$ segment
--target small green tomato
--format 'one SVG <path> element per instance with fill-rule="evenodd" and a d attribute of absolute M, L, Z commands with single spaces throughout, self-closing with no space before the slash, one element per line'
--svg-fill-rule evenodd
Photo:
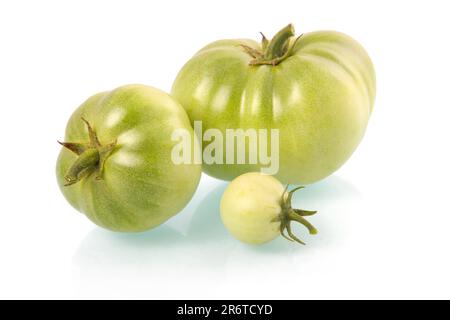
<path fill-rule="evenodd" d="M 293 234 L 291 227 L 291 222 L 295 221 L 300 223 L 308 229 L 310 234 L 317 234 L 317 230 L 304 217 L 310 216 L 316 213 L 316 211 L 309 211 L 291 208 L 291 201 L 293 193 L 304 187 L 297 187 L 290 191 L 285 187 L 274 177 L 257 172 L 243 174 L 231 182 L 223 194 L 221 201 L 221 217 L 225 226 L 234 237 L 243 242 L 251 244 L 262 244 L 273 240 L 280 235 L 291 241 L 295 241 L 301 244 L 305 244 Z"/>

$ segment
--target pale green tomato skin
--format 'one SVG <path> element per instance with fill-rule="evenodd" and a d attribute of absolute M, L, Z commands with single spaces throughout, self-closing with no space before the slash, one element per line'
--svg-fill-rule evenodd
<path fill-rule="evenodd" d="M 70 186 L 65 186 L 64 176 L 78 156 L 64 148 L 60 152 L 56 168 L 57 180 L 63 194 L 71 205 L 99 226 L 115 231 L 130 232 L 137 232 L 150 229 L 162 223 L 177 213 L 189 202 L 197 187 L 201 173 L 201 166 L 197 164 L 187 164 L 175 165 L 171 160 L 171 151 L 176 142 L 170 140 L 173 130 L 181 128 L 187 130 L 193 135 L 189 120 L 182 106 L 167 94 L 157 89 L 142 85 L 127 85 L 108 92 L 99 93 L 91 97 L 74 112 L 67 124 L 64 141 L 85 143 L 89 141 L 87 128 L 81 118 L 88 120 L 96 132 L 100 142 L 106 144 L 117 140 L 117 144 L 112 153 L 106 160 L 101 180 L 97 180 L 93 174 Z"/>
<path fill-rule="evenodd" d="M 256 41 L 242 39 L 217 41 L 200 50 L 180 71 L 172 87 L 172 95 L 183 105 L 192 121 L 203 121 L 203 130 L 216 127 L 225 135 L 226 128 L 280 129 L 280 170 L 275 176 L 284 183 L 306 184 L 321 180 L 334 172 L 351 156 L 363 137 L 375 99 L 375 72 L 369 56 L 357 42 L 344 34 L 332 31 L 320 31 L 304 34 L 295 45 L 292 55 L 276 66 L 250 66 L 249 62 L 254 59 L 241 48 L 240 43 L 261 50 L 260 45 Z M 203 164 L 203 171 L 219 179 L 230 180 L 246 172 L 258 171 L 265 165 L 255 164 Z"/>
<path fill-rule="evenodd" d="M 283 185 L 274 177 L 257 172 L 250 172 L 242 175 L 233 180 L 226 189 L 222 197 L 220 207 L 221 219 L 227 230 L 237 239 L 245 243 L 252 244 L 262 244 L 273 240 L 280 235 L 280 222 L 274 221 L 281 214 L 281 203 L 284 191 Z"/>

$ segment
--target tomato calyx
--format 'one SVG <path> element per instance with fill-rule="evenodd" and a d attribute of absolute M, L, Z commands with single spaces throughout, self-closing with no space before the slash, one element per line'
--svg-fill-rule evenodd
<path fill-rule="evenodd" d="M 298 187 L 288 192 L 288 185 L 287 185 L 283 194 L 281 201 L 281 207 L 282 209 L 280 215 L 272 222 L 280 222 L 280 232 L 283 237 L 290 241 L 294 241 L 299 243 L 305 246 L 305 243 L 295 236 L 292 231 L 291 224 L 292 221 L 296 221 L 306 227 L 311 235 L 317 234 L 317 229 L 309 222 L 304 217 L 315 215 L 318 211 L 312 211 L 297 209 L 292 208 L 291 202 L 293 194 L 297 191 L 304 188 L 303 186 Z"/>
<path fill-rule="evenodd" d="M 260 65 L 270 65 L 275 66 L 283 61 L 287 58 L 292 55 L 293 50 L 297 42 L 301 38 L 302 34 L 294 40 L 291 39 L 295 36 L 295 31 L 293 25 L 290 24 L 279 31 L 270 41 L 261 33 L 262 37 L 261 45 L 262 51 L 243 44 L 240 45 L 246 53 L 254 58 L 248 63 L 253 66 Z"/>
<path fill-rule="evenodd" d="M 100 180 L 102 177 L 105 161 L 115 148 L 117 141 L 104 145 L 102 145 L 99 141 L 96 133 L 88 121 L 82 117 L 81 120 L 86 124 L 89 135 L 89 143 L 63 142 L 58 141 L 59 144 L 76 154 L 78 157 L 69 169 L 67 173 L 64 177 L 67 183 L 63 186 L 69 186 L 78 182 L 92 173 L 96 172 L 96 179 Z"/>

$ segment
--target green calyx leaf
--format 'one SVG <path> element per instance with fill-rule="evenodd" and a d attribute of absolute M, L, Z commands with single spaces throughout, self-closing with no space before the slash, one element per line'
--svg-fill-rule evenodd
<path fill-rule="evenodd" d="M 306 227 L 311 235 L 314 235 L 318 233 L 317 229 L 309 222 L 304 217 L 315 215 L 318 211 L 310 211 L 298 209 L 293 209 L 291 203 L 293 194 L 304 187 L 298 187 L 288 192 L 288 185 L 287 185 L 282 197 L 281 202 L 281 206 L 282 210 L 277 221 L 280 221 L 280 232 L 283 237 L 290 241 L 294 241 L 301 244 L 305 245 L 305 243 L 298 238 L 293 234 L 291 226 L 291 222 L 294 221 L 299 223 Z"/>

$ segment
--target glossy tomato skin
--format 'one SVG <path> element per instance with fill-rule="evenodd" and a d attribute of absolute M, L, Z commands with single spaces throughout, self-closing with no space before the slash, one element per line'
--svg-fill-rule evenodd
<path fill-rule="evenodd" d="M 284 191 L 283 185 L 274 177 L 256 172 L 251 172 L 242 175 L 233 180 L 226 189 L 222 197 L 220 207 L 222 221 L 229 232 L 237 239 L 245 243 L 252 244 L 262 244 L 275 239 L 280 235 L 280 221 L 275 221 L 282 211 L 281 202 Z"/>
<path fill-rule="evenodd" d="M 375 73 L 371 60 L 363 48 L 353 39 L 341 33 L 330 31 L 305 33 L 295 44 L 292 55 L 277 65 L 248 65 L 253 58 L 241 48 L 243 44 L 261 51 L 260 45 L 256 41 L 242 39 L 217 41 L 200 50 L 180 71 L 172 87 L 172 94 L 181 103 L 188 113 L 191 121 L 202 121 L 203 129 L 216 128 L 223 132 L 228 128 L 279 129 L 280 141 L 279 151 L 280 169 L 276 177 L 284 183 L 307 184 L 323 179 L 338 169 L 351 155 L 362 139 L 373 107 L 375 96 Z M 209 175 L 226 180 L 231 180 L 243 173 L 260 169 L 263 165 L 215 164 L 203 164 L 203 170 Z"/>
<path fill-rule="evenodd" d="M 173 130 L 181 128 L 187 130 L 193 135 L 189 120 L 183 108 L 167 94 L 157 89 L 141 85 L 127 85 L 108 92 L 96 94 L 83 103 L 72 115 L 66 127 L 65 141 L 78 142 L 85 142 L 89 140 L 87 127 L 81 118 L 86 119 L 94 129 L 101 143 L 117 142 L 116 146 L 105 162 L 104 168 L 100 181 L 92 174 L 70 186 L 65 186 L 64 176 L 78 156 L 65 148 L 60 151 L 56 170 L 58 183 L 62 192 L 71 205 L 99 226 L 116 231 L 133 232 L 143 231 L 159 225 L 177 213 L 188 203 L 196 189 L 201 175 L 201 167 L 197 164 L 187 164 L 175 165 L 171 160 L 172 147 L 176 142 L 170 140 Z"/>

